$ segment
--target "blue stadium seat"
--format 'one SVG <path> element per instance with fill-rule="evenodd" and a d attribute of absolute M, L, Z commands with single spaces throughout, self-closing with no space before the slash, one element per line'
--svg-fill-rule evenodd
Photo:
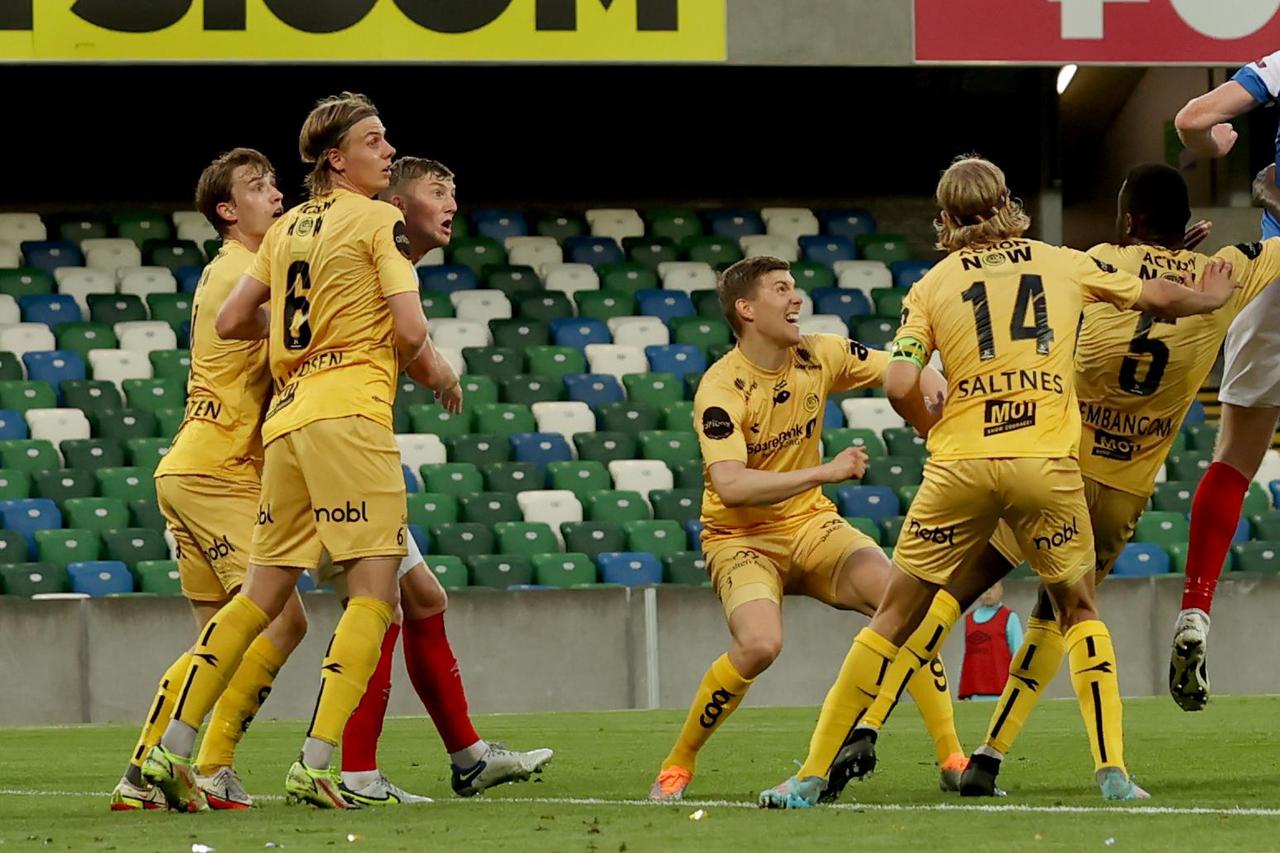
<path fill-rule="evenodd" d="M 691 298 L 688 293 L 681 291 L 666 291 L 654 289 L 647 289 L 636 292 L 637 314 L 647 316 L 654 316 L 669 324 L 674 318 L 695 316 L 696 311 Z"/>
<path fill-rule="evenodd" d="M 1233 545 L 1251 540 L 1251 527 L 1249 521 L 1242 517 L 1239 521 L 1235 532 L 1230 543 Z"/>
<path fill-rule="evenodd" d="M 744 236 L 761 234 L 765 233 L 765 227 L 762 219 L 756 211 L 746 210 L 712 210 L 705 214 L 709 231 L 712 235 L 736 240 Z"/>
<path fill-rule="evenodd" d="M 20 500 L 0 501 L 0 520 L 3 524 L 3 529 L 15 531 L 24 536 L 31 554 L 37 553 L 34 535 L 35 530 L 58 529 L 62 528 L 62 516 L 54 501 L 46 499 L 22 499 Z"/>
<path fill-rule="evenodd" d="M 71 581 L 71 591 L 92 596 L 101 596 L 132 593 L 134 589 L 133 576 L 124 562 L 116 561 L 89 561 L 68 564 L 67 571 Z"/>
<path fill-rule="evenodd" d="M 27 352 L 22 358 L 29 380 L 37 380 L 47 382 L 56 390 L 61 401 L 60 382 L 86 380 L 86 367 L 79 353 L 73 350 L 55 350 L 43 352 Z"/>
<path fill-rule="evenodd" d="M 1192 402 L 1182 425 L 1182 429 L 1190 425 L 1205 423 L 1206 418 L 1205 409 L 1203 404 L 1198 400 Z"/>
<path fill-rule="evenodd" d="M 856 246 L 852 239 L 844 236 L 828 235 L 809 235 L 799 237 L 798 242 L 802 260 L 813 261 L 831 265 L 838 261 L 857 259 Z"/>
<path fill-rule="evenodd" d="M 652 345 L 645 347 L 645 354 L 649 361 L 651 371 L 658 373 L 671 373 L 682 379 L 686 374 L 706 372 L 707 364 L 706 355 L 702 349 L 693 345 Z"/>
<path fill-rule="evenodd" d="M 583 350 L 588 344 L 612 344 L 612 338 L 607 326 L 602 320 L 573 317 L 552 319 L 548 325 L 553 337 L 553 345 L 574 347 Z"/>
<path fill-rule="evenodd" d="M 566 238 L 562 245 L 566 255 L 565 262 L 587 264 L 597 268 L 604 264 L 619 263 L 627 260 L 619 244 L 610 237 L 575 236 Z"/>
<path fill-rule="evenodd" d="M 1153 543 L 1131 543 L 1125 546 L 1115 565 L 1112 573 L 1112 577 L 1143 577 L 1168 573 L 1170 569 L 1170 560 L 1168 554 L 1160 545 Z"/>
<path fill-rule="evenodd" d="M 869 518 L 878 523 L 884 520 L 901 514 L 899 499 L 889 486 L 845 486 L 837 491 L 837 502 L 841 516 L 847 517 L 862 517 Z"/>
<path fill-rule="evenodd" d="M 583 402 L 593 408 L 625 399 L 625 392 L 615 376 L 607 374 L 571 374 L 564 377 L 564 383 L 569 401 Z"/>
<path fill-rule="evenodd" d="M 430 540 L 428 532 L 418 524 L 407 524 L 409 531 L 422 554 L 427 555 L 430 551 Z"/>
<path fill-rule="evenodd" d="M 449 293 L 457 291 L 476 289 L 479 285 L 479 278 L 472 269 L 464 265 L 456 264 L 417 267 L 417 272 L 421 288 L 441 292 Z"/>
<path fill-rule="evenodd" d="M 690 551 L 702 552 L 701 537 L 703 526 L 701 521 L 697 519 L 692 519 L 685 522 L 683 526 L 688 536 L 688 547 Z"/>
<path fill-rule="evenodd" d="M 875 219 L 869 211 L 859 208 L 822 209 L 816 212 L 824 234 L 845 237 L 856 242 L 857 237 L 875 233 L 877 229 Z"/>
<path fill-rule="evenodd" d="M 78 304 L 72 296 L 67 294 L 33 294 L 19 297 L 22 322 L 43 323 L 52 328 L 58 324 L 70 322 L 81 322 L 82 315 Z"/>
<path fill-rule="evenodd" d="M 874 310 L 868 297 L 863 291 L 854 289 L 826 288 L 817 288 L 812 293 L 815 314 L 832 315 L 838 316 L 847 323 L 851 317 L 871 315 Z"/>
<path fill-rule="evenodd" d="M 825 406 L 824 413 L 824 429 L 830 429 L 843 428 L 845 423 L 843 412 L 839 405 L 833 400 L 828 399 Z"/>
<path fill-rule="evenodd" d="M 175 273 L 179 291 L 185 293 L 194 293 L 203 273 L 204 268 L 191 266 L 179 268 Z"/>
<path fill-rule="evenodd" d="M 25 439 L 29 437 L 28 427 L 23 414 L 17 410 L 5 409 L 0 409 L 0 440 L 19 439 Z"/>
<path fill-rule="evenodd" d="M 303 571 L 299 573 L 298 581 L 295 587 L 299 593 L 304 593 L 313 592 L 317 589 L 317 585 L 310 572 Z"/>
<path fill-rule="evenodd" d="M 407 493 L 414 493 L 421 490 L 417 477 L 413 470 L 409 465 L 402 463 L 402 471 L 406 487 Z"/>
<path fill-rule="evenodd" d="M 895 288 L 909 288 L 923 277 L 928 270 L 933 266 L 933 262 L 920 260 L 897 260 L 890 263 L 890 269 L 893 276 Z"/>
<path fill-rule="evenodd" d="M 1274 506 L 1280 507 L 1280 480 L 1271 480 L 1268 486 L 1268 490 L 1270 493 L 1273 507 Z M 1 414 L 18 414 L 16 413 L 0 413 Z M 6 438 L 9 436 L 0 436 Z"/>
<path fill-rule="evenodd" d="M 652 554 L 641 552 L 603 552 L 595 558 L 600 571 L 600 578 L 603 583 L 618 584 L 629 587 L 662 583 L 662 565 L 658 558 Z"/>
<path fill-rule="evenodd" d="M 475 226 L 476 235 L 502 242 L 509 237 L 527 236 L 529 232 L 528 224 L 523 214 L 517 210 L 497 209 L 478 209 L 471 212 L 470 217 Z"/>
<path fill-rule="evenodd" d="M 513 462 L 532 462 L 543 468 L 549 463 L 560 461 L 572 461 L 574 457 L 573 452 L 563 435 L 559 433 L 520 433 L 511 436 L 509 440 L 513 450 Z"/>
<path fill-rule="evenodd" d="M 48 240 L 44 241 L 24 241 L 20 246 L 25 266 L 39 269 L 51 275 L 60 267 L 75 267 L 84 265 L 84 257 L 76 243 L 68 240 Z"/>

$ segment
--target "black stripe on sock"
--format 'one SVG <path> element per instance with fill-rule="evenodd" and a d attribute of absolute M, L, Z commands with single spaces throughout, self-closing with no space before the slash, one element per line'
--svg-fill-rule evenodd
<path fill-rule="evenodd" d="M 1030 644 L 1022 661 L 1019 665 L 1019 668 L 1023 670 L 1028 670 L 1030 667 L 1035 654 L 1037 650 L 1037 646 L 1034 644 Z"/>
<path fill-rule="evenodd" d="M 882 685 L 888 669 L 891 663 L 888 658 L 882 658 L 882 663 L 876 681 L 876 687 L 882 686 Z"/>
<path fill-rule="evenodd" d="M 1091 684 L 1092 699 L 1094 704 L 1094 712 L 1100 760 L 1104 765 L 1107 761 L 1107 751 L 1103 723 L 1103 714 L 1098 682 L 1094 680 Z"/>
<path fill-rule="evenodd" d="M 200 641 L 200 646 L 207 646 L 210 637 L 217 624 L 217 620 L 210 620 L 210 621 Z"/>
<path fill-rule="evenodd" d="M 1091 658 L 1096 656 L 1095 638 L 1091 635 L 1086 637 L 1086 647 L 1088 656 Z"/>
<path fill-rule="evenodd" d="M 148 719 L 148 725 L 154 725 L 161 713 L 164 703 L 164 699 L 163 695 L 158 695 L 155 702 L 151 713 Z M 167 680 L 163 685 L 164 688 L 168 686 Z"/>
<path fill-rule="evenodd" d="M 931 638 L 925 646 L 926 651 L 933 653 L 943 633 L 943 626 L 937 625 Z"/>
<path fill-rule="evenodd" d="M 312 733 L 315 725 L 318 712 L 322 699 L 327 679 L 322 677 L 321 684 L 313 711 L 312 717 L 307 729 L 307 737 L 313 737 Z"/>
<path fill-rule="evenodd" d="M 989 738 L 993 739 L 997 737 L 1020 693 L 1020 688 L 1014 688 L 1010 695 L 1009 701 L 1002 710 L 997 719 L 990 733 Z"/>

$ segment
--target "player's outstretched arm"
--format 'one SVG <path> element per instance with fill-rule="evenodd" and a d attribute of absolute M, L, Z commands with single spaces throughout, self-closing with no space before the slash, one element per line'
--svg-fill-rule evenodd
<path fill-rule="evenodd" d="M 1259 101 L 1240 83 L 1232 80 L 1203 95 L 1191 100 L 1180 110 L 1175 118 L 1175 127 L 1183 144 L 1196 155 L 1203 158 L 1216 158 L 1224 156 L 1232 149 L 1239 136 L 1229 122 L 1257 106 Z"/>
<path fill-rule="evenodd" d="M 392 316 L 396 340 L 397 354 L 401 365 L 411 365 L 429 342 L 427 324 L 417 290 L 410 292 L 397 293 L 386 298 L 387 304 Z"/>
<path fill-rule="evenodd" d="M 895 356 L 886 368 L 885 379 L 885 393 L 894 409 L 914 428 L 921 437 L 927 437 L 931 429 L 941 417 L 942 402 L 939 398 L 941 392 L 936 391 L 936 382 L 941 381 L 941 376 L 930 368 L 924 367 L 934 376 L 930 378 L 931 393 L 934 399 L 927 401 L 922 389 L 923 377 L 921 366 L 912 358 Z"/>
<path fill-rule="evenodd" d="M 822 485 L 860 478 L 865 473 L 868 456 L 862 447 L 851 447 L 844 450 L 831 460 L 821 465 L 792 471 L 776 472 L 748 468 L 743 462 L 731 460 L 714 463 L 707 469 L 712 487 L 726 507 L 761 506 L 776 504 Z"/>
<path fill-rule="evenodd" d="M 1160 319 L 1174 319 L 1185 316 L 1210 313 L 1225 304 L 1239 285 L 1231 276 L 1232 267 L 1230 263 L 1220 259 L 1216 259 L 1207 263 L 1196 286 L 1188 286 L 1191 282 L 1181 284 L 1161 278 L 1144 280 L 1140 297 L 1132 306 L 1134 310 L 1152 313 Z"/>
<path fill-rule="evenodd" d="M 462 405 L 462 391 L 459 378 L 451 365 L 428 340 L 428 344 L 421 349 L 416 359 L 406 367 L 405 372 L 418 383 L 433 390 L 445 409 L 454 413 L 461 411 Z"/>
<path fill-rule="evenodd" d="M 268 337 L 270 326 L 269 310 L 264 306 L 270 296 L 269 286 L 246 273 L 239 281 L 221 307 L 215 321 L 215 330 L 221 338 L 241 340 L 260 340 Z"/>

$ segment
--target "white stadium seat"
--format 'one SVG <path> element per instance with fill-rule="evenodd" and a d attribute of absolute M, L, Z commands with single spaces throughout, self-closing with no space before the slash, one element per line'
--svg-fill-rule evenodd
<path fill-rule="evenodd" d="M 801 290 L 797 292 L 801 300 L 801 306 L 799 312 L 801 319 L 814 315 L 814 308 L 813 301 L 807 292 Z"/>
<path fill-rule="evenodd" d="M 171 218 L 175 228 L 180 228 L 185 224 L 200 223 L 209 224 L 203 213 L 193 210 L 179 210 L 172 213 Z"/>
<path fill-rule="evenodd" d="M 585 212 L 593 236 L 611 238 L 620 244 L 622 240 L 628 237 L 642 237 L 645 233 L 644 221 L 635 209 L 590 209 Z"/>
<path fill-rule="evenodd" d="M 18 323 L 0 328 L 0 351 L 12 352 L 20 358 L 28 352 L 39 351 L 50 351 L 56 349 L 56 342 L 50 327 L 42 323 Z"/>
<path fill-rule="evenodd" d="M 849 337 L 849 328 L 839 316 L 826 314 L 827 315 L 813 315 L 801 319 L 799 325 L 801 334 L 806 335 L 824 333 L 837 335 L 843 337 Z"/>
<path fill-rule="evenodd" d="M 709 264 L 698 262 L 667 261 L 658 264 L 658 272 L 662 280 L 662 290 L 675 290 L 691 293 L 698 290 L 715 290 L 717 285 L 717 275 Z"/>
<path fill-rule="evenodd" d="M 1265 489 L 1269 487 L 1269 483 L 1274 480 L 1280 480 L 1280 452 L 1270 448 L 1265 453 L 1258 470 L 1253 477 L 1253 481 L 1258 483 Z"/>
<path fill-rule="evenodd" d="M 427 252 L 416 264 L 417 267 L 445 265 L 445 255 L 442 248 L 436 248 Z"/>
<path fill-rule="evenodd" d="M 456 374 L 460 376 L 466 372 L 465 360 L 460 347 L 448 346 L 444 346 L 438 345 L 433 339 L 433 345 L 439 355 L 445 358 Z"/>
<path fill-rule="evenodd" d="M 21 322 L 20 308 L 13 296 L 6 294 L 0 294 L 0 326 L 16 324 Z"/>
<path fill-rule="evenodd" d="M 872 290 L 893 287 L 892 273 L 883 262 L 875 260 L 852 260 L 848 261 L 837 261 L 832 265 L 837 278 L 838 287 L 844 289 L 855 289 L 863 291 L 870 300 Z"/>
<path fill-rule="evenodd" d="M 659 460 L 614 460 L 607 465 L 616 490 L 633 491 L 639 492 L 648 501 L 649 492 L 656 489 L 673 489 L 673 474 L 665 463 Z"/>
<path fill-rule="evenodd" d="M 87 418 L 82 410 L 73 408 L 54 408 L 50 409 L 29 409 L 24 413 L 32 439 L 51 441 L 55 448 L 60 446 L 61 441 L 69 439 L 88 439 L 91 435 L 91 428 Z"/>
<path fill-rule="evenodd" d="M 17 245 L 27 241 L 42 241 L 47 239 L 48 232 L 39 215 L 35 213 L 25 212 L 0 213 L 0 240 Z"/>
<path fill-rule="evenodd" d="M 645 316 L 610 317 L 606 322 L 615 344 L 642 348 L 652 345 L 668 345 L 671 341 L 668 327 L 660 318 Z"/>
<path fill-rule="evenodd" d="M 570 296 L 579 291 L 600 289 L 600 282 L 595 269 L 588 264 L 551 263 L 539 267 L 547 291 L 560 291 Z"/>
<path fill-rule="evenodd" d="M 116 293 L 116 281 L 114 275 L 103 271 L 79 267 L 59 267 L 53 272 L 60 293 L 71 295 L 78 303 L 84 316 L 89 316 L 88 295 L 111 294 Z"/>
<path fill-rule="evenodd" d="M 397 434 L 395 438 L 400 451 L 402 462 L 416 472 L 421 465 L 443 463 L 447 461 L 447 455 L 446 450 L 439 436 L 432 434 Z"/>
<path fill-rule="evenodd" d="M 487 325 L 479 322 L 452 318 L 435 318 L 429 321 L 431 340 L 439 346 L 462 349 L 468 347 L 479 347 L 488 346 L 491 340 Z"/>
<path fill-rule="evenodd" d="M 164 267 L 147 266 L 131 268 L 123 267 L 116 271 L 120 284 L 120 293 L 137 295 L 145 302 L 148 295 L 156 293 L 177 293 L 177 283 L 171 271 Z"/>
<path fill-rule="evenodd" d="M 146 352 L 120 349 L 97 349 L 88 351 L 88 359 L 94 379 L 112 381 L 119 387 L 125 379 L 143 379 L 152 378 L 152 366 Z"/>
<path fill-rule="evenodd" d="M 508 264 L 529 266 L 538 269 L 547 264 L 558 264 L 563 262 L 563 251 L 553 237 L 510 237 L 505 241 L 508 251 Z"/>
<path fill-rule="evenodd" d="M 563 546 L 563 540 L 559 525 L 566 522 L 578 522 L 583 520 L 583 509 L 575 494 L 567 490 L 534 490 L 519 492 L 516 497 L 517 502 L 526 522 L 548 524 Z"/>
<path fill-rule="evenodd" d="M 649 372 L 649 365 L 642 347 L 613 344 L 587 344 L 585 351 L 591 373 L 607 374 L 620 378 L 628 374 Z"/>
<path fill-rule="evenodd" d="M 796 262 L 800 256 L 797 241 L 793 238 L 777 235 L 767 234 L 765 235 L 747 235 L 740 238 L 739 243 L 745 257 L 769 256 L 776 257 L 789 262 Z"/>
<path fill-rule="evenodd" d="M 865 397 L 863 398 L 849 398 L 842 401 L 841 406 L 848 427 L 872 429 L 878 434 L 885 429 L 904 427 L 905 423 L 886 398 Z"/>
<path fill-rule="evenodd" d="M 176 226 L 176 237 L 180 240 L 189 240 L 195 242 L 203 248 L 203 244 L 207 241 L 219 239 L 219 235 L 212 225 L 201 216 L 199 221 L 184 222 Z"/>
<path fill-rule="evenodd" d="M 578 433 L 595 431 L 596 425 L 594 414 L 586 403 L 578 401 L 545 401 L 532 404 L 531 410 L 537 424 L 538 432 L 562 434 L 569 445 L 573 447 L 573 436 Z"/>
<path fill-rule="evenodd" d="M 512 314 L 512 307 L 505 293 L 499 290 L 470 290 L 453 292 L 449 295 L 455 311 L 455 317 L 460 320 L 478 322 L 487 325 L 490 320 L 511 318 Z"/>
<path fill-rule="evenodd" d="M 177 349 L 177 335 L 169 324 L 162 321 L 125 321 L 114 324 L 114 330 L 121 349 L 147 353 L 157 350 L 170 350 Z"/>
<path fill-rule="evenodd" d="M 92 269 L 98 269 L 113 274 L 121 267 L 133 267 L 140 266 L 142 262 L 141 253 L 136 244 L 131 240 L 120 238 L 98 238 L 83 240 L 82 245 L 86 260 L 85 265 Z"/>
<path fill-rule="evenodd" d="M 7 269 L 15 269 L 22 266 L 23 262 L 23 257 L 18 245 L 7 241 L 0 240 L 0 268 Z"/>
<path fill-rule="evenodd" d="M 770 235 L 786 237 L 794 240 L 801 236 L 817 235 L 821 232 L 817 217 L 808 208 L 764 208 L 760 213 L 766 224 L 766 232 Z"/>

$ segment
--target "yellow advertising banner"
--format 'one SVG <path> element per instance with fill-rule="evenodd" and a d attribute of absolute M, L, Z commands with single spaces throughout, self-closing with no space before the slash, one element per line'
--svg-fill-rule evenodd
<path fill-rule="evenodd" d="M 726 0 L 3 0 L 0 4 L 0 61 L 323 61 L 414 62 L 593 61 L 658 62 L 724 61 L 726 56 Z"/>

